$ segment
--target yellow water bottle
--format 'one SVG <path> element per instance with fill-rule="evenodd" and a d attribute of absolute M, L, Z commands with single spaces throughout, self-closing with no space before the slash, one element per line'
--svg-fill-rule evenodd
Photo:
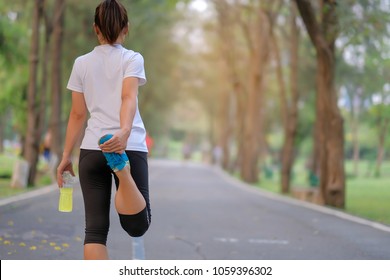
<path fill-rule="evenodd" d="M 69 171 L 65 171 L 62 176 L 63 178 L 63 185 L 61 189 L 60 187 L 60 194 L 58 210 L 61 212 L 71 212 L 73 207 L 73 188 L 77 179 L 74 176 L 73 177 Z"/>

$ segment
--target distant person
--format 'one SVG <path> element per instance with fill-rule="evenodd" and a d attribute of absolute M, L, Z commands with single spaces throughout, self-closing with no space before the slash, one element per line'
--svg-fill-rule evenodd
<path fill-rule="evenodd" d="M 51 149 L 52 135 L 50 130 L 49 129 L 45 135 L 43 142 L 43 156 L 45 160 L 49 163 L 51 158 Z"/>
<path fill-rule="evenodd" d="M 190 144 L 188 143 L 184 143 L 182 149 L 183 157 L 185 160 L 189 160 L 191 157 L 192 149 Z"/>
<path fill-rule="evenodd" d="M 151 156 L 151 152 L 154 145 L 154 141 L 152 137 L 147 133 L 146 136 L 146 144 L 149 152 L 148 155 Z"/>
<path fill-rule="evenodd" d="M 223 150 L 221 146 L 218 145 L 214 147 L 213 152 L 213 161 L 215 165 L 220 166 L 222 165 L 223 154 Z"/>
<path fill-rule="evenodd" d="M 125 48 L 122 45 L 129 30 L 127 12 L 125 8 L 118 0 L 107 0 L 102 2 L 97 6 L 94 19 L 94 28 L 99 44 L 90 52 L 76 59 L 70 77 L 67 88 L 72 91 L 72 104 L 67 129 L 63 157 L 57 169 L 57 181 L 60 188 L 63 184 L 62 175 L 64 171 L 69 171 L 74 175 L 71 154 L 78 139 L 83 132 L 83 125 L 89 113 L 88 123 L 80 149 L 79 164 L 79 177 L 84 200 L 86 225 L 85 229 L 84 254 L 84 259 L 108 259 L 108 253 L 106 245 L 109 228 L 111 187 L 113 173 L 116 185 L 115 208 L 119 215 L 121 226 L 131 236 L 136 237 L 141 236 L 148 230 L 151 217 L 149 198 L 146 134 L 145 128 L 137 106 L 138 87 L 146 83 L 143 58 L 141 54 Z"/>

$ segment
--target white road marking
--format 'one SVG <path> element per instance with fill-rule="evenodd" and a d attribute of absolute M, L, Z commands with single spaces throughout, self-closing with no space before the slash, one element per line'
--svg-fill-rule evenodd
<path fill-rule="evenodd" d="M 289 241 L 287 240 L 283 240 L 265 239 L 249 239 L 248 242 L 254 244 L 271 244 L 284 245 L 288 245 L 289 243 Z"/>
<path fill-rule="evenodd" d="M 143 237 L 134 237 L 132 238 L 133 252 L 133 260 L 145 260 L 145 255 L 144 242 Z"/>
<path fill-rule="evenodd" d="M 213 239 L 215 240 L 215 241 L 223 243 L 235 243 L 244 242 L 252 244 L 271 244 L 282 245 L 288 245 L 290 241 L 286 240 L 266 239 L 257 239 L 239 240 L 238 238 L 234 238 L 228 237 L 230 238 L 222 237 L 218 237 Z"/>
<path fill-rule="evenodd" d="M 239 242 L 239 240 L 235 238 L 215 238 L 216 241 L 224 243 L 235 243 Z"/>

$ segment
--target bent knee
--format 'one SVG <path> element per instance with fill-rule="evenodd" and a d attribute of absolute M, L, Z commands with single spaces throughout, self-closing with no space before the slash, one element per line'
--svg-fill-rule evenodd
<path fill-rule="evenodd" d="M 139 237 L 145 234 L 149 227 L 150 223 L 150 222 L 147 209 L 145 207 L 145 209 L 138 213 L 133 215 L 129 215 L 119 214 L 120 222 L 120 223 L 122 227 L 130 236 L 135 237 Z"/>
<path fill-rule="evenodd" d="M 132 237 L 140 237 L 144 235 L 148 229 L 150 227 L 147 225 L 145 226 L 134 226 L 130 228 L 124 228 L 127 233 Z"/>

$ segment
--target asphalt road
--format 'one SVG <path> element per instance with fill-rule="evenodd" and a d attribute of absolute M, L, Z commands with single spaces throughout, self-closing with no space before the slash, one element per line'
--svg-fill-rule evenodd
<path fill-rule="evenodd" d="M 132 239 L 121 229 L 115 211 L 111 211 L 111 226 L 108 241 L 109 254 L 112 259 L 191 260 L 238 260 L 242 259 L 255 260 L 390 260 L 390 227 L 349 215 L 342 212 L 301 202 L 258 190 L 232 179 L 219 169 L 206 165 L 158 160 L 151 160 L 150 165 L 150 186 L 152 209 L 152 223 L 150 229 L 143 238 Z M 0 201 L 0 259 L 5 260 L 25 260 L 36 259 L 43 260 L 82 259 L 84 220 L 81 192 L 77 187 L 74 193 L 74 209 L 72 213 L 61 213 L 57 211 L 58 199 L 58 189 L 53 186 L 42 190 L 28 198 L 22 197 L 13 201 Z"/>

